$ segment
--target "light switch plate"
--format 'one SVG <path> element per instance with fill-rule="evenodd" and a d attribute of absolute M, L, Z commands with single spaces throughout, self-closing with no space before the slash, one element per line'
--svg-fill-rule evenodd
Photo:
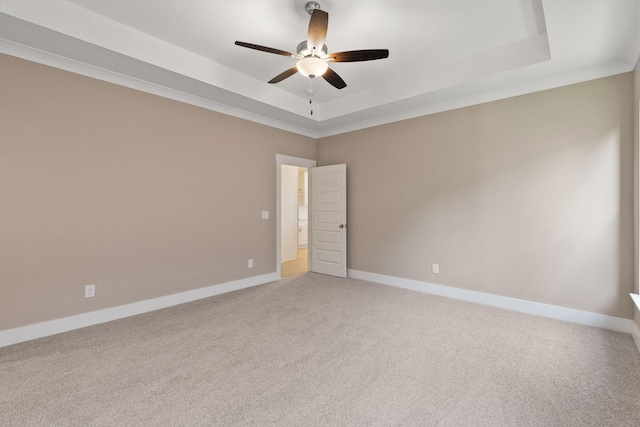
<path fill-rule="evenodd" d="M 85 288 L 85 298 L 88 298 L 95 297 L 95 293 L 96 285 L 94 284 L 90 284 L 92 285 L 86 285 Z"/>

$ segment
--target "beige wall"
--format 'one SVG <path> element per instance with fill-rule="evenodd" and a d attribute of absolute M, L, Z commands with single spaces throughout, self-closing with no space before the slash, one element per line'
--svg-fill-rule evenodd
<path fill-rule="evenodd" d="M 315 140 L 2 55 L 0 55 L 0 260 L 0 330 L 114 306 L 275 271 L 275 153 L 316 159 Z M 348 163 L 349 180 L 349 268 L 424 281 L 624 317 L 633 315 L 628 293 L 634 289 L 632 228 L 633 122 L 633 106 L 640 98 L 640 78 L 636 70 L 634 97 L 632 73 L 345 134 L 318 141 L 319 164 Z M 83 299 L 84 284 L 97 283 L 97 298 Z M 430 263 L 440 263 L 440 275 L 430 273 Z M 260 220 L 260 210 L 270 210 L 271 220 Z M 248 258 L 254 258 L 255 269 L 246 269 Z"/>
<path fill-rule="evenodd" d="M 276 153 L 316 159 L 315 140 L 158 97 L 6 56 L 0 56 L 0 321 L 1 330 L 258 275 L 275 272 Z M 83 298 L 84 285 L 97 283 L 97 297 L 90 299 Z M 270 210 L 270 220 L 261 220 L 260 210 Z M 247 269 L 247 259 L 255 260 L 255 268 Z"/>
<path fill-rule="evenodd" d="M 621 317 L 631 318 L 634 314 L 628 293 L 633 290 L 633 162 L 632 77 L 631 73 L 321 139 L 318 143 L 318 164 L 348 163 L 349 269 L 401 277 Z M 440 264 L 440 274 L 431 274 L 431 263 Z"/>

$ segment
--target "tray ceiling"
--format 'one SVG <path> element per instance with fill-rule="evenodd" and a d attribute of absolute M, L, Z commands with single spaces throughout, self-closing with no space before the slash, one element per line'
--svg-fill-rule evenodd
<path fill-rule="evenodd" d="M 390 57 L 379 61 L 331 64 L 349 86 L 339 91 L 320 79 L 314 80 L 313 116 L 305 93 L 310 81 L 299 74 L 273 86 L 266 81 L 295 64 L 295 59 L 234 46 L 235 39 L 294 52 L 297 44 L 305 39 L 309 16 L 304 9 L 305 1 L 244 0 L 232 1 L 191 0 L 0 0 L 0 52 L 5 53 L 314 137 L 318 137 L 630 71 L 635 67 L 640 49 L 640 0 L 412 0 L 385 1 L 381 0 L 320 1 L 323 10 L 329 12 L 329 27 L 326 42 L 330 52 L 360 49 L 389 49 Z"/>

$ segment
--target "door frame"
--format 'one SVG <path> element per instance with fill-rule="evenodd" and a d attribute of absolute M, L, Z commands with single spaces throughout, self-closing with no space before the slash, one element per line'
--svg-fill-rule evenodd
<path fill-rule="evenodd" d="M 281 165 L 288 165 L 306 168 L 312 168 L 317 166 L 317 161 L 309 159 L 290 156 L 286 155 L 276 154 L 275 158 L 276 162 L 276 274 L 281 279 L 281 201 Z"/>

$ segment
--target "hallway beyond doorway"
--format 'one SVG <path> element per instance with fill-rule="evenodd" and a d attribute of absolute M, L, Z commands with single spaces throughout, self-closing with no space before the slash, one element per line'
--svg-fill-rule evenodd
<path fill-rule="evenodd" d="M 294 276 L 306 273 L 308 272 L 308 248 L 299 248 L 298 250 L 296 259 L 294 260 L 283 262 L 281 265 L 281 276 L 282 278 Z"/>

